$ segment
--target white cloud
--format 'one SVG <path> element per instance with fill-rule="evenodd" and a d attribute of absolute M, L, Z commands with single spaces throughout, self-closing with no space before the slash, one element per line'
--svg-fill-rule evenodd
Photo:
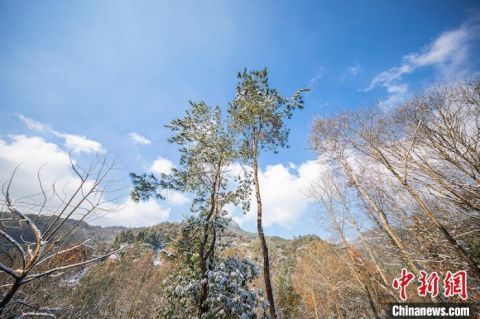
<path fill-rule="evenodd" d="M 380 105 L 386 107 L 397 105 L 403 101 L 407 99 L 409 93 L 408 86 L 407 84 L 403 83 L 400 83 L 396 84 L 391 84 L 387 87 L 387 91 L 390 95 L 383 101 L 381 101 Z"/>
<path fill-rule="evenodd" d="M 419 53 L 414 53 L 405 57 L 406 62 L 415 67 L 419 67 L 438 64 L 439 66 L 449 63 L 460 64 L 465 58 L 465 52 L 467 48 L 470 37 L 470 31 L 464 26 L 460 27 L 460 28 L 442 33 L 441 35 Z"/>
<path fill-rule="evenodd" d="M 38 193 L 39 189 L 39 185 L 37 179 L 37 172 L 42 167 L 41 174 L 44 185 L 51 185 L 55 182 L 61 187 L 71 181 L 77 181 L 70 170 L 70 162 L 68 154 L 60 149 L 56 144 L 50 143 L 39 137 L 28 137 L 24 135 L 12 135 L 9 140 L 0 139 L 0 183 L 2 184 L 9 179 L 16 166 L 21 164 L 15 176 L 14 185 L 14 190 L 17 197 Z M 31 155 L 34 151 L 34 156 Z"/>
<path fill-rule="evenodd" d="M 297 166 L 291 163 L 286 165 L 282 164 L 269 165 L 264 171 L 259 172 L 260 183 L 264 215 L 263 220 L 266 227 L 276 224 L 288 228 L 302 215 L 311 204 L 311 200 L 308 195 L 312 182 L 318 178 L 322 170 L 322 166 L 316 161 L 307 161 Z M 256 203 L 252 192 L 251 209 L 244 215 L 239 214 L 231 207 L 227 208 L 234 220 L 240 225 L 246 222 L 250 222 L 256 220 Z"/>
<path fill-rule="evenodd" d="M 34 120 L 24 116 L 25 115 L 19 114 L 17 116 L 20 120 L 24 122 L 28 129 L 39 132 L 51 132 L 52 130 L 49 126 L 45 124 Z"/>
<path fill-rule="evenodd" d="M 160 174 L 164 173 L 165 174 L 169 174 L 173 171 L 172 170 L 174 167 L 173 163 L 169 160 L 160 156 L 152 163 L 152 164 L 149 169 L 151 171 L 154 173 Z"/>
<path fill-rule="evenodd" d="M 60 138 L 64 139 L 66 148 L 74 153 L 104 153 L 105 151 L 102 145 L 98 142 L 81 135 L 77 135 L 64 133 L 53 129 L 48 125 L 34 120 L 27 117 L 21 114 L 16 115 L 20 120 L 24 122 L 27 127 L 31 130 L 38 132 L 44 133 L 48 133 Z"/>
<path fill-rule="evenodd" d="M 135 202 L 128 198 L 120 207 L 119 211 L 111 212 L 91 222 L 94 224 L 104 226 L 123 226 L 134 227 L 151 226 L 168 220 L 171 210 L 172 209 L 161 206 L 156 200 L 152 199 L 145 202 Z"/>
<path fill-rule="evenodd" d="M 65 147 L 69 150 L 73 151 L 75 153 L 104 153 L 105 151 L 100 143 L 90 139 L 84 136 L 78 135 L 66 134 L 62 133 L 57 136 L 64 138 L 65 142 Z"/>
<path fill-rule="evenodd" d="M 442 79 L 449 80 L 463 76 L 468 72 L 467 60 L 469 50 L 474 40 L 479 38 L 480 32 L 480 24 L 475 19 L 471 19 L 456 29 L 446 31 L 442 33 L 435 39 L 421 50 L 405 55 L 402 60 L 402 64 L 380 73 L 374 77 L 369 86 L 363 91 L 369 91 L 378 87 L 385 87 L 390 96 L 382 103 L 386 105 L 392 105 L 400 102 L 408 97 L 408 86 L 400 82 L 405 75 L 415 72 L 417 69 L 427 67 L 434 67 L 439 73 Z"/>
<path fill-rule="evenodd" d="M 170 204 L 178 206 L 183 205 L 191 201 L 190 200 L 190 199 L 182 193 L 178 191 L 167 190 L 164 195 L 166 199 L 166 201 Z"/>
<path fill-rule="evenodd" d="M 152 172 L 158 174 L 168 174 L 172 173 L 174 166 L 173 162 L 163 157 L 159 156 L 152 164 L 149 169 Z M 169 204 L 178 206 L 183 205 L 191 201 L 184 193 L 178 191 L 172 190 L 165 190 L 161 192 Z"/>
<path fill-rule="evenodd" d="M 6 138 L 0 138 L 0 185 L 4 185 L 10 178 L 16 167 L 17 169 L 12 183 L 11 194 L 13 202 L 23 197 L 21 207 L 25 213 L 38 213 L 38 205 L 42 200 L 41 191 L 43 187 L 48 199 L 47 205 L 42 213 L 48 214 L 64 204 L 65 197 L 72 196 L 80 184 L 80 180 L 71 167 L 71 160 L 69 154 L 57 145 L 46 141 L 40 137 L 31 137 L 23 135 L 13 135 Z M 79 218 L 84 213 L 83 209 L 91 205 L 86 201 L 70 218 Z M 91 180 L 87 180 L 83 186 L 85 194 L 93 185 Z M 79 165 L 73 158 L 72 163 Z M 31 155 L 34 150 L 34 156 Z"/>
<path fill-rule="evenodd" d="M 15 176 L 11 192 L 13 200 L 26 196 L 39 193 L 40 189 L 36 175 L 41 167 L 40 171 L 43 187 L 48 190 L 55 182 L 57 191 L 69 193 L 79 182 L 78 177 L 72 172 L 69 154 L 57 145 L 46 141 L 40 137 L 30 137 L 23 135 L 13 135 L 6 139 L 0 138 L 0 185 L 8 181 L 15 168 L 20 164 Z M 95 214 L 88 218 L 87 222 L 98 225 L 146 226 L 165 221 L 169 217 L 171 209 L 162 206 L 154 200 L 138 203 L 138 204 L 126 198 L 116 211 L 108 213 L 104 216 Z M 180 193 L 174 192 L 169 192 L 167 202 L 173 204 L 183 204 L 187 198 Z M 53 210 L 60 202 L 50 201 L 49 205 Z M 36 154 L 32 157 L 32 149 Z M 33 213 L 35 211 L 26 211 Z"/>
<path fill-rule="evenodd" d="M 152 143 L 151 140 L 150 140 L 144 136 L 135 132 L 131 132 L 129 135 L 130 140 L 135 144 L 140 145 L 147 145 Z"/>

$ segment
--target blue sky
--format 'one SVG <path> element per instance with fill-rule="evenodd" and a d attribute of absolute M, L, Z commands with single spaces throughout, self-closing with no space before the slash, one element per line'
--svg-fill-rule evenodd
<path fill-rule="evenodd" d="M 316 209 L 300 196 L 312 169 L 311 161 L 316 157 L 306 148 L 310 125 L 316 116 L 324 116 L 378 102 L 389 107 L 433 84 L 460 79 L 477 74 L 480 69 L 479 53 L 479 1 L 159 1 L 0 1 L 0 143 L 0 150 L 13 154 L 30 146 L 50 152 L 52 144 L 57 155 L 75 146 L 77 156 L 87 156 L 95 151 L 117 154 L 124 164 L 121 174 L 128 181 L 127 172 L 149 170 L 157 159 L 157 169 L 162 170 L 178 160 L 177 150 L 165 140 L 169 133 L 163 126 L 186 109 L 190 100 L 225 106 L 233 97 L 237 72 L 245 67 L 249 69 L 269 67 L 271 84 L 287 95 L 302 87 L 310 87 L 305 109 L 295 115 L 289 124 L 291 129 L 290 148 L 275 155 L 266 153 L 261 159 L 267 204 L 272 216 L 266 226 L 267 233 L 290 237 L 301 234 L 320 232 Z M 128 215 L 96 221 L 101 224 L 144 225 L 166 219 L 178 221 L 189 207 L 180 193 L 173 199 L 136 208 L 127 202 Z M 0 170 L 6 172 L 12 167 L 14 158 L 0 155 Z M 239 217 L 242 227 L 254 231 L 254 219 Z M 32 160 L 31 166 L 43 164 Z"/>

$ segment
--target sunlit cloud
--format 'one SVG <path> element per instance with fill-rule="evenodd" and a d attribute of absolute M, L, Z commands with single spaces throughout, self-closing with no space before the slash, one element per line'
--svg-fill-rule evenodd
<path fill-rule="evenodd" d="M 152 141 L 140 134 L 135 132 L 131 132 L 129 135 L 130 140 L 135 144 L 140 145 L 147 145 L 152 143 Z"/>
<path fill-rule="evenodd" d="M 27 117 L 21 114 L 16 115 L 30 130 L 35 131 L 41 133 L 46 133 L 51 134 L 57 137 L 64 139 L 65 145 L 66 148 L 74 153 L 104 153 L 105 151 L 102 145 L 98 142 L 90 139 L 85 136 L 65 133 L 52 129 L 49 125 L 40 122 Z"/>
<path fill-rule="evenodd" d="M 390 95 L 381 103 L 388 106 L 399 103 L 409 97 L 408 85 L 400 82 L 404 76 L 412 73 L 421 68 L 430 67 L 434 67 L 439 73 L 439 79 L 448 80 L 453 80 L 468 74 L 468 68 L 467 64 L 469 53 L 472 43 L 480 37 L 480 24 L 477 18 L 472 18 L 457 28 L 443 32 L 431 42 L 418 51 L 406 55 L 402 58 L 402 62 L 399 66 L 393 67 L 376 75 L 372 80 L 367 88 L 362 91 L 366 92 L 374 89 L 378 87 L 384 87 Z"/>

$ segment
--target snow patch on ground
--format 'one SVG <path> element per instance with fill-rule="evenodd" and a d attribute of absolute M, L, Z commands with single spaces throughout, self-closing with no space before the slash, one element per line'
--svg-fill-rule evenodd
<path fill-rule="evenodd" d="M 154 249 L 155 254 L 153 260 L 152 259 L 153 266 L 158 267 L 162 265 L 161 255 L 165 252 L 164 251 L 162 248 L 156 248 L 158 249 Z"/>
<path fill-rule="evenodd" d="M 118 255 L 117 257 L 117 254 L 111 254 L 108 258 L 108 260 L 115 261 L 119 260 L 120 259 Z"/>
<path fill-rule="evenodd" d="M 153 258 L 153 265 L 157 267 L 162 265 L 162 261 L 161 260 L 160 255 L 157 255 L 157 256 Z"/>
<path fill-rule="evenodd" d="M 62 281 L 63 284 L 69 286 L 73 286 L 79 283 L 79 282 L 88 271 L 90 267 L 85 267 L 72 274 L 67 278 L 63 280 Z"/>

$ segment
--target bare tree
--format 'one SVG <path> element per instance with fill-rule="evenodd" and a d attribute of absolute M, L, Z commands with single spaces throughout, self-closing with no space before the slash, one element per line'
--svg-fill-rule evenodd
<path fill-rule="evenodd" d="M 348 142 L 351 138 L 345 128 L 346 124 L 349 120 L 349 116 L 345 114 L 333 119 L 324 120 L 320 119 L 315 121 L 312 136 L 312 142 L 314 149 L 318 152 L 320 156 L 324 156 L 333 161 L 343 172 L 357 191 L 365 204 L 366 209 L 376 223 L 385 231 L 392 243 L 398 250 L 403 261 L 410 271 L 420 277 L 420 272 L 415 262 L 413 262 L 411 256 L 407 251 L 404 244 L 395 230 L 390 223 L 386 214 L 380 205 L 374 200 L 358 177 L 347 158 L 347 153 L 350 151 Z"/>
<path fill-rule="evenodd" d="M 312 134 L 313 148 L 337 171 L 347 186 L 356 190 L 361 203 L 358 208 L 367 214 L 375 224 L 369 232 L 381 228 L 394 246 L 387 249 L 397 252 L 408 269 L 418 277 L 420 264 L 425 269 L 443 272 L 454 266 L 463 269 L 468 266 L 475 282 L 480 278 L 478 251 L 478 239 L 474 236 L 479 233 L 480 163 L 480 80 L 433 88 L 395 108 L 386 110 L 375 106 L 357 112 L 345 113 L 331 118 L 315 120 Z M 348 218 L 353 228 L 362 231 L 354 218 Z M 372 260 L 376 260 L 374 251 L 368 248 L 368 243 L 365 248 Z M 320 183 L 323 188 L 332 186 L 331 182 L 324 185 Z"/>
<path fill-rule="evenodd" d="M 371 309 L 365 299 L 365 292 L 363 284 L 358 281 L 349 261 L 349 257 L 345 254 L 344 250 L 336 245 L 317 239 L 304 244 L 297 249 L 297 262 L 292 277 L 293 283 L 297 292 L 301 297 L 303 307 L 300 318 L 316 319 L 325 318 L 363 318 L 372 316 Z"/>
<path fill-rule="evenodd" d="M 76 164 L 70 159 L 71 167 L 78 180 L 76 186 L 68 183 L 60 189 L 54 184 L 46 190 L 42 182 L 41 169 L 38 171 L 39 193 L 31 195 L 14 198 L 12 190 L 15 183 L 15 176 L 18 166 L 4 185 L 2 189 L 3 198 L 0 202 L 2 206 L 0 224 L 0 235 L 2 246 L 0 264 L 1 292 L 0 315 L 15 312 L 20 312 L 20 317 L 41 316 L 55 318 L 58 308 L 39 307 L 32 303 L 29 297 L 30 292 L 23 288 L 29 283 L 45 278 L 59 275 L 75 267 L 80 267 L 105 258 L 116 251 L 103 253 L 99 255 L 87 254 L 81 254 L 81 258 L 72 259 L 65 257 L 77 251 L 92 250 L 88 243 L 90 238 L 84 238 L 79 242 L 72 242 L 71 238 L 77 229 L 86 218 L 96 213 L 104 213 L 112 210 L 114 206 L 106 197 L 107 193 L 111 193 L 114 180 L 109 177 L 114 165 L 105 158 L 101 159 L 97 157 L 87 168 L 83 168 Z"/>
<path fill-rule="evenodd" d="M 415 204 L 424 215 L 431 221 L 433 225 L 445 238 L 463 260 L 468 263 L 472 271 L 480 278 L 480 268 L 469 253 L 456 239 L 432 208 L 428 201 L 422 193 L 422 189 L 429 183 L 417 183 L 409 176 L 409 164 L 412 160 L 412 152 L 419 138 L 415 132 L 409 140 L 403 131 L 405 127 L 396 127 L 388 114 L 384 116 L 377 116 L 378 112 L 373 109 L 357 113 L 353 116 L 351 121 L 347 122 L 344 128 L 353 132 L 354 138 L 349 139 L 352 147 L 363 153 L 383 166 L 405 190 L 410 196 Z M 445 184 L 449 185 L 453 184 L 446 179 Z M 448 136 L 450 132 L 446 132 L 441 136 Z M 443 111 L 448 113 L 448 109 L 444 107 Z M 417 127 L 422 125 L 420 120 Z M 462 107 L 469 107 L 467 104 Z"/>
<path fill-rule="evenodd" d="M 346 181 L 339 176 L 334 174 L 331 170 L 327 170 L 321 177 L 321 179 L 315 183 L 312 188 L 312 196 L 321 202 L 325 209 L 329 214 L 335 229 L 338 233 L 347 248 L 352 249 L 347 240 L 344 229 L 349 225 L 356 231 L 351 236 L 356 236 L 368 256 L 369 261 L 373 264 L 380 280 L 374 276 L 370 276 L 370 279 L 376 282 L 388 296 L 397 300 L 397 296 L 392 289 L 390 282 L 387 278 L 384 266 L 371 244 L 365 237 L 364 231 L 368 229 L 363 229 L 358 220 L 358 216 L 361 212 L 353 213 L 356 205 L 354 195 L 352 195 Z M 367 259 L 364 264 L 368 263 Z M 341 215 L 337 219 L 337 215 Z"/>
<path fill-rule="evenodd" d="M 348 258 L 347 262 L 355 278 L 363 288 L 374 317 L 379 317 L 379 307 L 382 303 L 379 299 L 380 296 L 384 300 L 398 300 L 396 294 L 391 288 L 390 283 L 387 279 L 377 256 L 365 238 L 362 231 L 352 210 L 348 192 L 348 187 L 341 181 L 339 177 L 334 176 L 331 170 L 327 169 L 320 177 L 318 181 L 312 185 L 311 196 L 320 203 L 332 225 Z M 347 238 L 349 235 L 348 227 L 350 224 L 358 233 L 361 244 L 365 249 L 367 254 L 360 254 L 353 244 Z M 377 285 L 383 293 L 382 296 L 375 292 Z M 372 267 L 377 271 L 372 271 Z"/>

